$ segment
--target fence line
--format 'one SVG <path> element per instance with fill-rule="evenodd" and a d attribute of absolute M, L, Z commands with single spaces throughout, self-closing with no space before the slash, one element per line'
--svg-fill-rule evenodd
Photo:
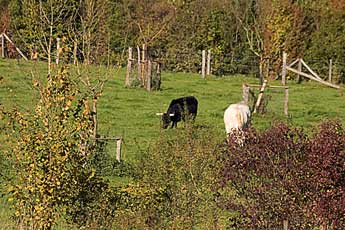
<path fill-rule="evenodd" d="M 242 86 L 242 97 L 244 102 L 248 104 L 249 98 L 249 94 L 251 91 L 250 87 L 251 88 L 260 88 L 259 93 L 254 105 L 253 112 L 253 113 L 257 113 L 262 103 L 262 99 L 266 88 L 272 88 L 277 89 L 284 90 L 284 115 L 287 116 L 288 116 L 288 112 L 289 92 L 289 87 L 285 85 L 279 86 L 272 85 L 268 85 L 267 80 L 264 80 L 263 85 L 251 84 L 244 83 Z"/>
<path fill-rule="evenodd" d="M 153 61 L 151 57 L 148 53 L 148 47 L 143 43 L 141 51 L 138 45 L 137 48 L 137 59 L 133 59 L 133 50 L 130 46 L 128 49 L 128 53 L 127 68 L 125 79 L 125 86 L 129 88 L 132 84 L 133 80 L 131 82 L 131 73 L 135 70 L 137 75 L 134 78 L 139 80 L 140 86 L 151 92 L 154 89 L 159 90 L 161 83 L 161 71 L 160 62 Z M 136 64 L 132 66 L 135 62 Z"/>
<path fill-rule="evenodd" d="M 285 85 L 286 83 L 286 77 L 287 71 L 290 71 L 299 75 L 310 79 L 333 88 L 340 89 L 341 89 L 341 87 L 330 82 L 325 81 L 314 72 L 300 57 L 298 60 L 299 66 L 299 70 L 297 70 L 291 67 L 293 63 L 294 64 L 297 63 L 296 61 L 292 62 L 289 66 L 287 63 L 287 53 L 285 52 L 283 52 L 283 61 L 282 80 L 282 84 Z M 311 73 L 309 74 L 305 73 L 300 70 L 301 68 L 301 64 Z"/>

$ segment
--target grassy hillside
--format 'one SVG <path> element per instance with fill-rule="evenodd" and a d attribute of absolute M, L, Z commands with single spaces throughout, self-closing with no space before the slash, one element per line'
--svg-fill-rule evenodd
<path fill-rule="evenodd" d="M 98 103 L 99 115 L 100 134 L 124 137 L 123 156 L 125 160 L 136 160 L 140 151 L 146 148 L 163 132 L 169 132 L 174 134 L 174 130 L 161 130 L 160 125 L 160 118 L 154 113 L 166 111 L 171 99 L 188 95 L 194 95 L 199 101 L 199 109 L 195 125 L 208 129 L 213 129 L 218 134 L 220 139 L 224 137 L 223 113 L 229 104 L 240 101 L 243 82 L 258 84 L 258 79 L 247 76 L 227 76 L 220 78 L 212 77 L 202 80 L 199 74 L 183 73 L 162 73 L 162 87 L 161 91 L 148 92 L 143 89 L 129 89 L 124 87 L 125 69 L 107 69 L 103 67 L 94 67 L 92 75 L 96 77 L 108 76 L 109 78 L 104 88 L 104 92 Z M 283 102 L 284 94 L 282 90 L 267 90 L 268 100 L 267 113 L 263 115 L 255 114 L 252 122 L 253 126 L 261 130 L 266 128 L 276 121 L 288 122 L 293 125 L 302 126 L 308 129 L 322 120 L 329 118 L 343 118 L 345 113 L 345 107 L 342 106 L 344 99 L 337 90 L 312 82 L 304 82 L 299 86 L 291 81 L 289 85 L 289 115 L 287 119 L 283 114 Z M 32 86 L 32 76 L 45 77 L 45 63 L 17 61 L 13 60 L 0 60 L 0 103 L 7 108 L 13 107 L 28 110 L 33 107 L 38 97 L 37 93 Z M 280 80 L 268 83 L 274 85 L 281 85 Z M 179 122 L 179 128 L 184 126 Z"/>

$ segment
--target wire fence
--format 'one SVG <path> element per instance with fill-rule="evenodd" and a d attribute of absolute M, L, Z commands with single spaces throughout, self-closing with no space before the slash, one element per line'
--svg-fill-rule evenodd
<path fill-rule="evenodd" d="M 165 51 L 157 49 L 148 49 L 147 52 L 148 56 L 153 60 L 158 62 L 162 64 L 162 69 L 170 71 L 176 71 L 200 73 L 202 72 L 202 50 L 197 51 L 193 50 L 188 51 L 170 50 Z M 230 52 L 226 53 L 211 54 L 210 66 L 211 68 L 211 74 L 218 76 L 221 76 L 229 74 L 250 74 L 259 75 L 259 58 L 253 54 L 251 55 L 242 56 L 238 54 Z"/>
<path fill-rule="evenodd" d="M 247 50 L 242 52 L 229 50 L 229 51 L 211 52 L 210 69 L 211 74 L 218 76 L 233 74 L 250 74 L 258 77 L 263 72 L 275 71 L 277 76 L 279 75 L 279 63 L 275 63 L 275 66 L 269 65 L 269 60 L 266 68 L 260 70 L 260 58 Z M 147 48 L 147 56 L 153 61 L 160 62 L 162 70 L 179 72 L 180 71 L 187 72 L 202 73 L 202 50 L 185 49 L 180 51 L 178 48 Z M 309 56 L 303 58 L 310 66 L 324 78 L 329 75 L 331 67 L 331 70 L 335 80 L 345 82 L 345 60 L 335 57 L 334 58 Z M 93 64 L 105 64 L 126 67 L 128 58 L 128 47 L 108 47 L 107 51 L 100 55 L 98 54 L 90 59 Z M 73 51 L 71 43 L 69 51 L 65 51 L 63 56 L 65 63 L 75 63 L 75 59 L 80 62 L 84 62 L 82 48 L 78 46 Z M 12 58 L 20 58 L 20 54 L 16 50 L 14 43 L 6 42 L 1 45 L 3 49 L 4 56 Z M 52 46 L 52 53 L 53 59 L 59 54 L 58 49 L 59 45 L 54 42 Z M 27 57 L 32 57 L 32 53 L 27 49 L 23 51 Z M 39 59 L 47 61 L 45 57 L 41 55 Z M 132 49 L 137 51 L 138 46 Z M 331 64 L 329 59 L 332 59 Z"/>

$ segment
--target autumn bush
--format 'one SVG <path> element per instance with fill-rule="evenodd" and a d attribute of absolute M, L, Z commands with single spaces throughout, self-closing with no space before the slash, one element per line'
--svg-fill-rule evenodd
<path fill-rule="evenodd" d="M 225 158 L 220 180 L 220 204 L 224 208 L 238 213 L 229 219 L 234 229 L 273 229 L 282 228 L 284 220 L 288 222 L 290 229 L 308 229 L 323 226 L 331 226 L 335 229 L 343 229 L 345 225 L 344 218 L 344 175 L 344 166 L 345 162 L 344 153 L 344 131 L 339 121 L 328 121 L 321 124 L 315 133 L 309 138 L 302 129 L 293 128 L 283 124 L 278 124 L 262 133 L 253 129 L 247 132 L 244 146 L 240 146 L 230 143 L 224 153 Z"/>
<path fill-rule="evenodd" d="M 12 143 L 6 155 L 12 167 L 13 177 L 8 183 L 8 190 L 12 195 L 15 212 L 20 228 L 29 229 L 51 229 L 56 225 L 60 218 L 70 214 L 72 220 L 78 220 L 77 212 L 72 211 L 76 209 L 83 210 L 80 206 L 85 205 L 80 202 L 83 198 L 87 205 L 92 202 L 107 186 L 97 174 L 90 163 L 90 159 L 95 150 L 92 139 L 93 122 L 87 94 L 83 94 L 78 86 L 69 74 L 68 69 L 62 66 L 54 75 L 49 75 L 46 82 L 34 81 L 34 85 L 38 90 L 40 99 L 33 112 L 22 112 L 15 109 L 11 111 L 1 111 L 7 124 L 8 141 Z"/>
<path fill-rule="evenodd" d="M 345 131 L 340 122 L 333 122 L 329 121 L 322 124 L 321 125 L 319 130 L 313 137 L 308 144 L 307 149 L 307 160 L 305 166 L 306 168 L 305 173 L 307 176 L 305 184 L 306 196 L 310 201 L 309 206 L 311 211 L 323 225 L 331 226 L 335 229 L 345 229 L 345 144 Z"/>

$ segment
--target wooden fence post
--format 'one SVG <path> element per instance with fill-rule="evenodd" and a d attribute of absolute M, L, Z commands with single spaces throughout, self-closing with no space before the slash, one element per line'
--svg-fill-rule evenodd
<path fill-rule="evenodd" d="M 300 57 L 298 60 L 298 71 L 301 72 L 302 72 L 302 63 Z M 302 79 L 302 76 L 299 74 L 298 73 L 297 79 L 297 83 L 301 83 Z"/>
<path fill-rule="evenodd" d="M 5 35 L 1 34 L 1 38 L 2 52 L 2 58 L 5 58 L 5 46 L 4 48 L 5 45 L 4 36 Z"/>
<path fill-rule="evenodd" d="M 59 63 L 60 48 L 60 38 L 56 38 L 57 42 L 57 46 L 56 50 L 57 48 L 56 53 L 56 65 L 60 64 Z"/>
<path fill-rule="evenodd" d="M 283 62 L 282 77 L 282 84 L 285 85 L 286 85 L 286 69 L 287 53 L 285 52 L 283 52 Z"/>
<path fill-rule="evenodd" d="M 77 40 L 74 40 L 74 44 L 73 55 L 73 64 L 76 65 L 77 61 Z"/>
<path fill-rule="evenodd" d="M 141 64 L 142 62 L 141 69 L 141 84 L 144 88 L 146 85 L 145 78 L 146 78 L 145 74 L 146 64 L 146 44 L 143 44 L 142 47 L 142 57 Z"/>
<path fill-rule="evenodd" d="M 289 90 L 287 86 L 285 89 L 284 107 L 284 113 L 287 117 L 288 115 L 288 105 L 289 93 L 288 89 Z"/>
<path fill-rule="evenodd" d="M 151 60 L 148 60 L 147 62 L 147 66 L 146 81 L 147 79 L 146 85 L 147 91 L 151 91 L 152 77 L 151 71 L 152 65 L 152 64 Z"/>
<path fill-rule="evenodd" d="M 125 81 L 125 86 L 128 87 L 130 86 L 130 75 L 131 71 L 132 55 L 132 49 L 130 46 L 128 49 L 128 58 L 127 69 Z"/>
<path fill-rule="evenodd" d="M 242 86 L 242 97 L 245 104 L 248 104 L 249 96 L 249 87 L 248 85 L 244 83 Z"/>
<path fill-rule="evenodd" d="M 205 79 L 205 72 L 206 58 L 206 52 L 204 49 L 202 52 L 202 78 Z"/>
<path fill-rule="evenodd" d="M 157 63 L 157 86 L 155 86 L 158 91 L 160 89 L 161 81 L 161 64 L 159 63 Z"/>
<path fill-rule="evenodd" d="M 119 163 L 121 160 L 121 152 L 122 138 L 120 138 L 116 140 L 116 159 Z"/>
<path fill-rule="evenodd" d="M 140 48 L 141 47 L 137 46 L 137 75 L 138 73 L 137 79 L 140 79 L 141 77 L 141 53 Z"/>
<path fill-rule="evenodd" d="M 332 59 L 330 59 L 329 62 L 329 74 L 328 81 L 331 82 L 332 82 Z"/>
<path fill-rule="evenodd" d="M 208 50 L 207 61 L 207 70 L 206 74 L 209 75 L 210 75 L 211 71 L 211 50 Z"/>

